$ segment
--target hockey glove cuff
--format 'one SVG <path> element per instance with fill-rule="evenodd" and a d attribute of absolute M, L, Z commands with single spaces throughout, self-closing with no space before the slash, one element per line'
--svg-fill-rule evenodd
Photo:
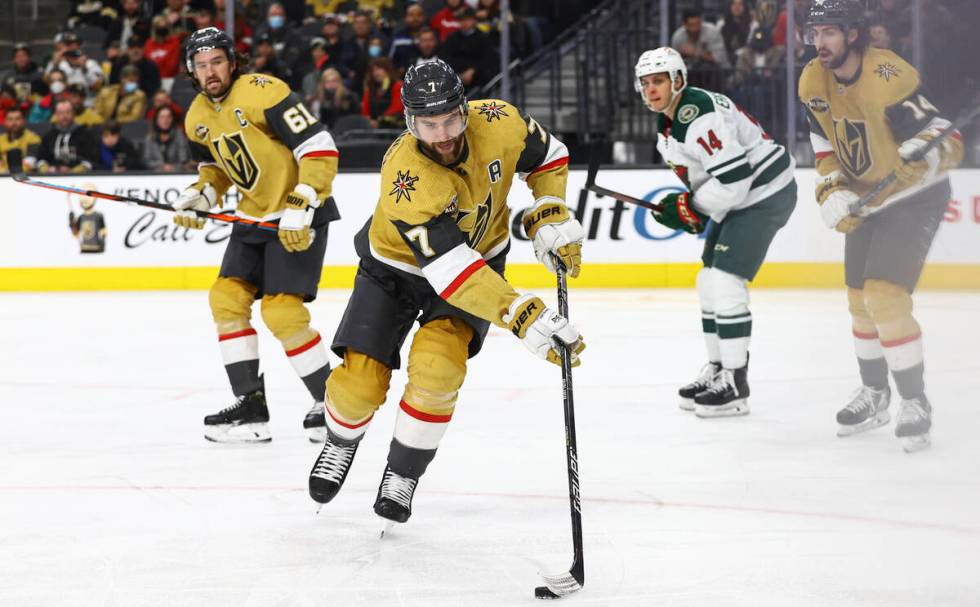
<path fill-rule="evenodd" d="M 581 269 L 581 250 L 585 235 L 584 229 L 578 220 L 570 214 L 563 200 L 550 196 L 545 196 L 535 200 L 535 205 L 524 213 L 522 222 L 527 236 L 531 239 L 536 257 L 550 272 L 555 273 L 552 255 L 559 257 L 571 277 L 577 277 Z"/>
<path fill-rule="evenodd" d="M 864 219 L 860 216 L 853 216 L 850 212 L 851 207 L 861 199 L 855 192 L 844 189 L 838 189 L 828 194 L 820 205 L 821 217 L 828 228 L 835 229 L 839 232 L 846 233 L 856 228 Z"/>
<path fill-rule="evenodd" d="M 708 218 L 705 214 L 701 213 L 694 208 L 692 195 L 688 192 L 669 193 L 660 204 L 664 207 L 660 212 L 652 211 L 655 220 L 667 227 L 673 229 L 682 229 L 691 234 L 699 234 L 704 231 Z"/>
<path fill-rule="evenodd" d="M 285 203 L 285 209 L 279 223 L 278 237 L 285 249 L 290 252 L 299 252 L 307 250 L 313 242 L 314 234 L 310 229 L 315 209 L 320 204 L 315 191 L 311 186 L 304 184 L 298 184 L 293 191 L 286 196 Z"/>
<path fill-rule="evenodd" d="M 194 187 L 186 188 L 172 205 L 175 210 L 174 223 L 182 228 L 199 229 L 204 228 L 205 218 L 197 216 L 196 211 L 208 212 L 215 204 L 217 197 L 216 190 L 209 184 L 204 184 L 200 190 Z"/>
<path fill-rule="evenodd" d="M 566 318 L 544 306 L 541 299 L 529 294 L 518 296 L 510 305 L 503 319 L 512 333 L 535 355 L 557 365 L 562 364 L 558 348 L 562 346 L 568 347 L 572 366 L 577 366 L 581 363 L 578 355 L 585 349 L 584 341 L 579 333 Z"/>

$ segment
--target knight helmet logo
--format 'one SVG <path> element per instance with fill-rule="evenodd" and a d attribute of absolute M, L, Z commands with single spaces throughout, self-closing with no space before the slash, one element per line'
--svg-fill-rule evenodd
<path fill-rule="evenodd" d="M 844 118 L 839 121 L 835 119 L 834 128 L 838 156 L 850 174 L 855 177 L 859 177 L 867 172 L 873 165 L 871 155 L 867 128 L 864 121 L 854 121 Z"/>
<path fill-rule="evenodd" d="M 228 175 L 239 189 L 251 190 L 257 182 L 260 172 L 259 168 L 248 148 L 241 131 L 228 135 L 223 135 L 219 138 L 211 141 L 215 157 L 219 158 Z"/>

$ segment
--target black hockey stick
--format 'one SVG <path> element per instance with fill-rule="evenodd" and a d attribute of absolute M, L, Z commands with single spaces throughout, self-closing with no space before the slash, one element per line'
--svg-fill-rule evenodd
<path fill-rule="evenodd" d="M 601 196 L 607 196 L 617 200 L 646 208 L 656 212 L 662 212 L 664 206 L 611 190 L 610 190 L 596 184 L 595 179 L 599 170 L 600 158 L 596 151 L 598 146 L 593 146 L 591 150 L 586 183 L 585 188 Z"/>
<path fill-rule="evenodd" d="M 570 571 L 552 575 L 543 575 L 545 586 L 535 587 L 535 597 L 539 599 L 556 599 L 579 590 L 584 586 L 584 565 L 577 446 L 574 417 L 571 348 L 559 342 L 563 384 L 563 395 L 569 494 L 574 556 Z M 566 269 L 557 256 L 552 256 L 557 275 L 558 306 L 560 314 L 567 319 L 569 318 Z"/>
<path fill-rule="evenodd" d="M 947 138 L 973 121 L 980 113 L 980 106 L 959 119 L 924 146 L 913 153 L 911 157 L 903 162 L 908 163 L 920 161 L 931 151 L 939 145 Z M 897 177 L 896 172 L 891 172 L 884 178 L 870 191 L 863 196 L 851 206 L 849 210 L 851 215 L 855 215 L 896 181 Z"/>
<path fill-rule="evenodd" d="M 172 212 L 177 212 L 171 205 L 150 201 L 128 196 L 113 194 L 36 180 L 23 174 L 11 175 L 15 181 L 28 185 L 119 202 Z M 193 212 L 199 217 L 226 223 L 234 223 L 252 226 L 256 228 L 268 231 L 278 231 L 278 225 L 271 222 L 260 222 L 225 213 L 216 213 L 194 210 Z"/>

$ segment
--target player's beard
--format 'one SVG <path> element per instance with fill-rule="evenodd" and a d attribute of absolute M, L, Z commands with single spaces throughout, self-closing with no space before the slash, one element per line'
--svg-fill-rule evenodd
<path fill-rule="evenodd" d="M 828 64 L 829 70 L 835 70 L 840 68 L 847 60 L 851 52 L 851 48 L 849 44 L 845 42 L 844 50 L 838 58 L 832 59 Z"/>
<path fill-rule="evenodd" d="M 432 156 L 438 159 L 439 162 L 444 165 L 450 165 L 458 161 L 461 155 L 464 141 L 464 135 L 460 135 L 454 140 L 447 142 L 439 142 L 426 145 Z M 452 145 L 451 150 L 448 145 L 451 143 Z"/>
<path fill-rule="evenodd" d="M 228 83 L 221 83 L 219 79 L 206 80 L 203 87 L 201 87 L 205 94 L 213 101 L 218 101 L 224 98 L 227 94 L 231 87 L 232 81 L 230 77 Z M 213 94 L 209 88 L 209 85 L 215 83 L 216 81 L 222 85 Z"/>

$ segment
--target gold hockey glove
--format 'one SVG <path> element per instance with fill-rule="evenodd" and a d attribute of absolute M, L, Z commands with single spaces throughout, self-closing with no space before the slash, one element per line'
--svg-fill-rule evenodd
<path fill-rule="evenodd" d="M 585 349 L 585 344 L 579 332 L 569 322 L 566 318 L 546 307 L 540 298 L 529 294 L 518 296 L 511 304 L 503 319 L 512 333 L 535 355 L 557 365 L 562 364 L 557 343 L 563 343 L 568 347 L 573 367 L 580 364 L 579 354 Z"/>
<path fill-rule="evenodd" d="M 581 249 L 586 234 L 577 219 L 570 215 L 564 201 L 556 197 L 544 196 L 535 201 L 535 205 L 524 213 L 522 221 L 527 236 L 531 239 L 536 257 L 553 274 L 555 270 L 551 257 L 552 253 L 559 257 L 571 277 L 577 277 L 581 269 Z"/>
<path fill-rule="evenodd" d="M 319 204 L 315 191 L 310 185 L 298 184 L 292 193 L 287 194 L 285 201 L 285 209 L 279 223 L 278 237 L 284 248 L 290 252 L 299 252 L 307 250 L 313 241 L 313 234 L 310 229 L 315 209 Z"/>
<path fill-rule="evenodd" d="M 172 205 L 176 212 L 173 219 L 174 223 L 181 227 L 193 229 L 203 229 L 206 219 L 198 216 L 194 211 L 208 211 L 215 205 L 217 196 L 216 190 L 209 184 L 204 184 L 200 190 L 194 187 L 186 188 Z"/>

